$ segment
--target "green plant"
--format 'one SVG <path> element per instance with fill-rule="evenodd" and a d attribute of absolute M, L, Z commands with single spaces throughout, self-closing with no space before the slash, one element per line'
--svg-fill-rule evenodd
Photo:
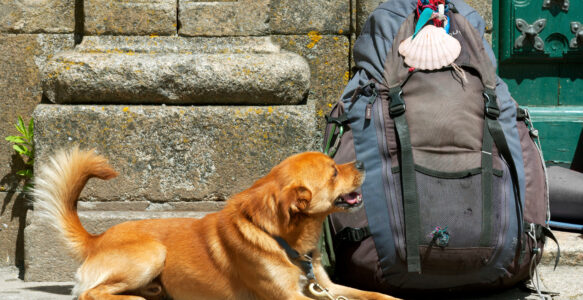
<path fill-rule="evenodd" d="M 5 139 L 13 144 L 13 148 L 23 159 L 26 165 L 25 169 L 17 171 L 16 175 L 17 174 L 24 177 L 26 182 L 24 188 L 26 191 L 32 187 L 31 180 L 33 177 L 33 173 L 34 155 L 35 157 L 34 148 L 33 134 L 34 126 L 33 119 L 31 119 L 27 127 L 22 119 L 19 115 L 17 123 L 15 126 L 17 130 L 21 133 L 21 135 L 15 136 L 7 136 Z"/>

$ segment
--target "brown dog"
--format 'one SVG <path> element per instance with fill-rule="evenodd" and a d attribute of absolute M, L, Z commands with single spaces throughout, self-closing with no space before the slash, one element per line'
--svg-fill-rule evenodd
<path fill-rule="evenodd" d="M 360 195 L 355 192 L 365 178 L 362 164 L 358 162 L 339 165 L 322 153 L 310 152 L 292 156 L 273 168 L 269 174 L 255 182 L 252 187 L 232 197 L 223 210 L 208 215 L 201 219 L 164 219 L 133 221 L 116 225 L 100 235 L 92 235 L 83 228 L 76 211 L 77 200 L 87 180 L 93 177 L 109 179 L 117 175 L 104 158 L 91 152 L 75 149 L 57 154 L 40 170 L 35 182 L 35 209 L 50 219 L 51 223 L 60 231 L 73 254 L 82 264 L 77 273 L 78 283 L 73 291 L 81 299 L 158 299 L 169 297 L 176 300 L 183 299 L 306 299 L 317 298 L 307 287 L 311 281 L 312 290 L 320 291 L 319 287 L 325 287 L 332 295 L 360 299 L 396 299 L 382 294 L 362 291 L 334 284 L 329 279 L 320 263 L 317 245 L 324 219 L 330 213 L 348 210 L 361 204 Z M 311 269 L 304 255 L 312 256 L 314 279 L 305 280 Z"/>

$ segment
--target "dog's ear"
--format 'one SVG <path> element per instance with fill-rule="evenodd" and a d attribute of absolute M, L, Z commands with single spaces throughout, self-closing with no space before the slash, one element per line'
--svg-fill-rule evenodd
<path fill-rule="evenodd" d="M 290 209 L 293 213 L 298 213 L 308 208 L 310 202 L 312 197 L 312 194 L 310 190 L 303 186 L 297 186 L 293 188 L 292 195 L 290 195 L 292 198 Z"/>
<path fill-rule="evenodd" d="M 292 215 L 299 213 L 307 209 L 312 198 L 312 194 L 309 189 L 301 185 L 292 184 L 284 188 L 282 191 L 279 204 L 281 213 L 284 214 L 284 218 L 289 221 Z"/>

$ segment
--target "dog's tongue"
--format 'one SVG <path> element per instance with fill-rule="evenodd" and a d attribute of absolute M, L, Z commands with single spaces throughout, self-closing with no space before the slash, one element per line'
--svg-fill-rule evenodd
<path fill-rule="evenodd" d="M 360 203 L 360 197 L 359 199 L 360 194 L 356 192 L 352 192 L 348 194 L 344 194 L 342 197 L 346 203 L 351 204 L 349 205 L 357 204 L 359 201 Z"/>

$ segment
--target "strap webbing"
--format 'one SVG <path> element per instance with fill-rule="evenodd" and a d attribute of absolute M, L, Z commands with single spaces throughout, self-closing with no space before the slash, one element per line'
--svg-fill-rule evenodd
<path fill-rule="evenodd" d="M 331 278 L 334 276 L 335 270 L 336 259 L 334 250 L 333 237 L 330 226 L 330 216 L 328 216 L 324 222 L 321 236 L 318 244 L 318 248 L 321 254 L 320 256 L 321 264 Z"/>
<path fill-rule="evenodd" d="M 561 257 L 560 250 L 560 246 L 557 239 L 554 235 L 550 229 L 544 226 L 538 225 L 541 228 L 542 232 L 543 235 L 550 238 L 556 243 L 557 247 L 557 254 L 555 258 L 555 263 L 554 268 L 555 270 L 560 260 L 560 255 Z"/>
<path fill-rule="evenodd" d="M 418 247 L 420 238 L 420 221 L 416 179 L 412 148 L 409 133 L 409 129 L 405 113 L 406 106 L 401 97 L 402 91 L 400 87 L 389 88 L 389 96 L 391 99 L 389 110 L 390 115 L 394 122 L 400 147 L 400 163 L 399 161 L 403 198 L 403 204 L 405 223 L 405 232 L 407 259 L 407 266 L 408 272 L 421 272 L 421 267 L 420 256 Z"/>
<path fill-rule="evenodd" d="M 488 124 L 486 118 L 484 122 L 481 168 L 482 207 L 482 227 L 480 240 L 480 244 L 483 248 L 489 246 L 491 240 L 492 218 L 492 192 L 493 170 L 493 161 L 492 157 L 493 139 L 488 129 Z"/>
<path fill-rule="evenodd" d="M 504 159 L 508 165 L 514 189 L 513 189 L 517 214 L 518 226 L 516 258 L 518 258 L 521 252 L 523 244 L 523 208 L 520 196 L 520 189 L 516 165 L 511 153 L 502 128 L 499 122 L 498 123 L 497 117 L 500 113 L 500 111 L 496 101 L 496 95 L 494 90 L 489 89 L 485 89 L 484 95 L 486 98 L 486 114 L 493 115 L 497 115 L 496 118 L 485 118 L 489 131 L 500 154 Z M 516 259 L 516 264 L 519 264 L 519 259 Z"/>
<path fill-rule="evenodd" d="M 316 278 L 315 277 L 313 272 L 313 268 L 311 260 L 304 260 L 300 259 L 300 254 L 287 243 L 282 237 L 278 236 L 272 236 L 285 251 L 289 259 L 297 262 L 297 263 L 305 274 L 307 278 L 311 280 Z"/>
<path fill-rule="evenodd" d="M 482 247 L 486 247 L 490 246 L 492 225 L 492 191 L 493 169 L 493 160 L 492 156 L 493 144 L 493 138 L 489 130 L 488 119 L 492 119 L 496 120 L 499 116 L 499 110 L 497 107 L 496 99 L 485 93 L 484 101 L 484 113 L 483 136 L 482 154 L 481 163 L 481 177 L 482 199 L 482 223 L 480 240 L 480 244 Z"/>

